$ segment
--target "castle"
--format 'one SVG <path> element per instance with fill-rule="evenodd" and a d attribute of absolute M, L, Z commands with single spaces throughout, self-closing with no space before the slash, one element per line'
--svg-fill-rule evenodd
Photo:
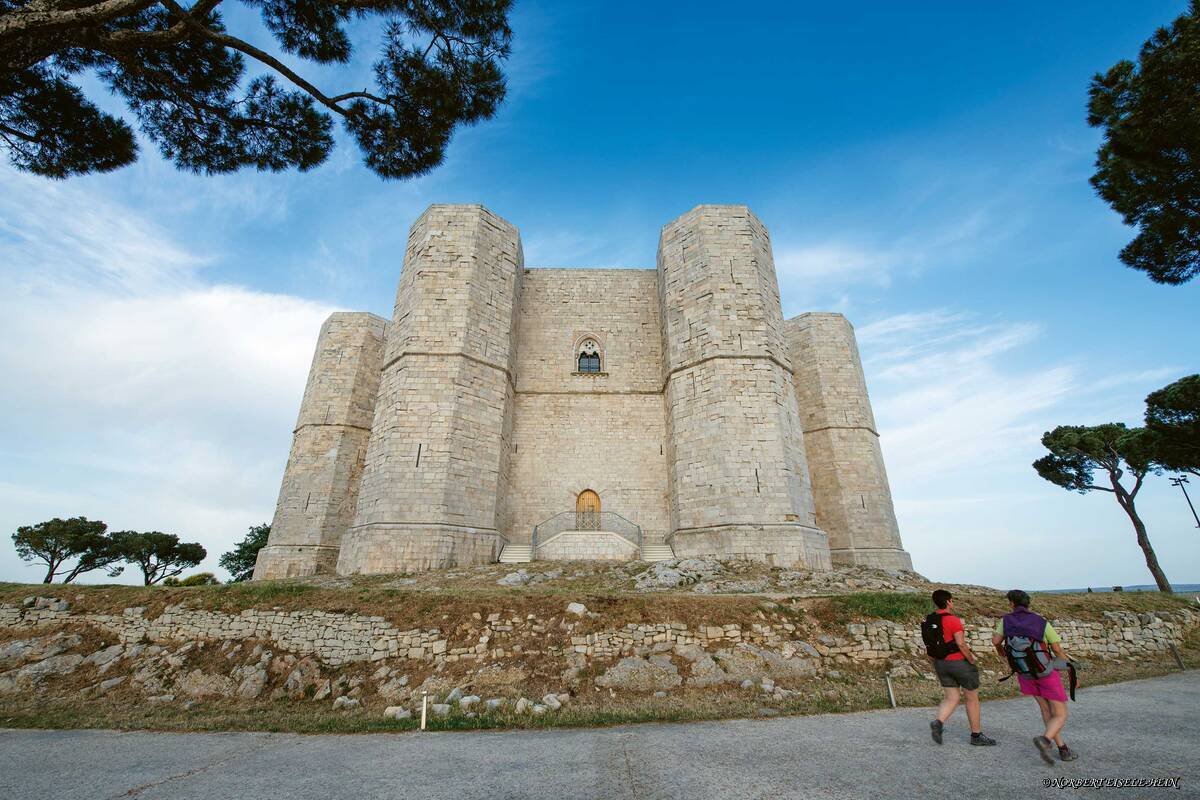
<path fill-rule="evenodd" d="M 656 269 L 526 269 L 518 229 L 479 205 L 433 205 L 411 227 L 391 323 L 369 313 L 334 313 L 321 328 L 267 545 L 258 553 L 255 580 L 320 573 L 361 574 L 408 572 L 460 565 L 529 559 L 711 557 L 755 559 L 780 566 L 826 569 L 842 563 L 911 570 L 911 558 L 903 551 L 853 330 L 840 313 L 810 313 L 784 320 L 768 233 L 746 206 L 699 206 L 662 228 Z"/>

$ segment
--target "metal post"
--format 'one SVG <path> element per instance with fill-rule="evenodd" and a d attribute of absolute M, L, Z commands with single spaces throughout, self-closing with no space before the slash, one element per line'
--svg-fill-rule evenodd
<path fill-rule="evenodd" d="M 1180 475 L 1175 477 L 1170 478 L 1170 482 L 1174 485 L 1179 487 L 1183 493 L 1196 522 L 1196 527 L 1200 529 L 1200 517 L 1190 499 L 1185 487 L 1188 482 L 1187 476 Z"/>
<path fill-rule="evenodd" d="M 891 679 L 890 673 L 885 673 L 885 680 L 887 688 L 890 704 L 893 709 L 897 708 L 897 704 Z"/>
<path fill-rule="evenodd" d="M 426 731 L 428 691 L 422 691 L 422 699 L 421 714 L 420 731 Z"/>
<path fill-rule="evenodd" d="M 1186 668 L 1181 656 L 1175 644 L 1173 643 L 1168 643 L 1168 646 L 1180 670 L 1185 670 Z"/>

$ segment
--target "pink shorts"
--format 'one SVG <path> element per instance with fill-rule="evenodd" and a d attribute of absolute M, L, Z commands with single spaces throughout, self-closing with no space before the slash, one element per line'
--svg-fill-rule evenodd
<path fill-rule="evenodd" d="M 1048 675 L 1040 678 L 1028 678 L 1024 676 L 1017 675 L 1022 695 L 1033 696 L 1066 703 L 1068 698 L 1063 679 L 1057 670 Z"/>

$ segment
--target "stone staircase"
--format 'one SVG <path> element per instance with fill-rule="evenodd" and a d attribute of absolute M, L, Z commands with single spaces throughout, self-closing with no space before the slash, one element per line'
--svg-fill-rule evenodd
<path fill-rule="evenodd" d="M 673 551 L 669 544 L 661 543 L 652 544 L 648 543 L 643 543 L 641 550 L 641 560 L 649 562 L 660 561 L 675 558 Z"/>
<path fill-rule="evenodd" d="M 532 561 L 532 549 L 530 545 L 526 544 L 505 544 L 499 557 L 499 563 L 524 563 Z"/>

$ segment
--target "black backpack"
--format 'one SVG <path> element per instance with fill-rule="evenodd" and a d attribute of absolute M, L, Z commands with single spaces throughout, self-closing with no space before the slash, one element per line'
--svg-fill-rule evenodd
<path fill-rule="evenodd" d="M 928 655 L 935 659 L 944 659 L 954 653 L 960 652 L 958 645 L 953 641 L 949 642 L 945 641 L 942 617 L 940 613 L 935 612 L 928 615 L 922 623 L 921 628 L 921 634 Z"/>

